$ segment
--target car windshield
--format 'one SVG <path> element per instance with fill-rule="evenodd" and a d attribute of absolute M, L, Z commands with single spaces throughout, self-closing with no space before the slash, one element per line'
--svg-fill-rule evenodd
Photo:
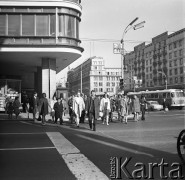
<path fill-rule="evenodd" d="M 149 103 L 151 104 L 160 104 L 156 101 L 152 101 L 152 102 Z"/>

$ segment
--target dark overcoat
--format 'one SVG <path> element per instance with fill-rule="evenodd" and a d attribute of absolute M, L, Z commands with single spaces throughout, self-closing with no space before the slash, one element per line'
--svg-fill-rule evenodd
<path fill-rule="evenodd" d="M 94 102 L 94 107 L 95 117 L 93 118 L 98 119 L 99 118 L 100 104 L 100 99 L 97 97 L 95 97 Z M 85 106 L 86 105 L 85 109 L 88 115 L 89 115 L 90 111 L 90 108 L 92 104 L 90 103 L 93 103 L 92 97 L 88 97 L 86 101 L 86 102 Z"/>
<path fill-rule="evenodd" d="M 48 113 L 48 108 L 49 104 L 47 99 L 43 97 L 43 98 L 40 99 L 40 104 L 39 107 L 40 105 L 39 111 L 40 109 L 40 114 L 43 115 L 47 115 Z"/>
<path fill-rule="evenodd" d="M 58 119 L 58 118 L 62 119 L 63 111 L 63 104 L 64 103 L 60 102 L 60 105 L 57 101 L 54 105 L 55 114 L 55 118 Z"/>

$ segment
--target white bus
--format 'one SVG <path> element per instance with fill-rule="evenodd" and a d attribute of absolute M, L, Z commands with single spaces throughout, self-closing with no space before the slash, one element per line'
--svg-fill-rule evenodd
<path fill-rule="evenodd" d="M 147 91 L 134 92 L 130 92 L 126 95 L 130 96 L 137 95 L 140 99 L 141 95 L 144 95 L 147 101 L 157 101 L 160 103 L 158 104 L 163 104 L 163 100 L 166 99 L 166 104 L 169 109 L 174 108 L 172 107 L 182 109 L 185 105 L 185 95 L 183 91 L 179 89 L 165 89 L 165 90 Z"/>

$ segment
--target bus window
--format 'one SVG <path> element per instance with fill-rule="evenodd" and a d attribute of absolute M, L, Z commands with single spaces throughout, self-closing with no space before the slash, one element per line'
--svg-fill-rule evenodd
<path fill-rule="evenodd" d="M 171 96 L 172 98 L 176 96 L 175 95 L 174 93 L 171 93 Z"/>
<path fill-rule="evenodd" d="M 163 98 L 166 98 L 166 93 L 163 93 Z"/>
<path fill-rule="evenodd" d="M 163 98 L 163 96 L 160 92 L 159 97 L 159 98 Z"/>
<path fill-rule="evenodd" d="M 155 96 L 153 97 L 158 98 L 158 94 L 157 93 L 153 95 Z"/>
<path fill-rule="evenodd" d="M 151 94 L 151 98 L 154 98 L 154 94 Z"/>
<path fill-rule="evenodd" d="M 167 98 L 171 98 L 169 91 L 167 94 Z"/>

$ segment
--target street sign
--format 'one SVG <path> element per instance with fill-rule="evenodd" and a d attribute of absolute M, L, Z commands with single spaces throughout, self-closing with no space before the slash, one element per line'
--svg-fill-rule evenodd
<path fill-rule="evenodd" d="M 113 53 L 116 54 L 121 54 L 122 46 L 120 43 L 113 43 Z"/>

